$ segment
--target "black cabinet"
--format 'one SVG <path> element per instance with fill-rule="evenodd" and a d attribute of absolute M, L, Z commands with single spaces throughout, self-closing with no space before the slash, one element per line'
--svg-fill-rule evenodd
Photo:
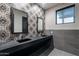
<path fill-rule="evenodd" d="M 12 56 L 28 56 L 34 53 L 40 49 L 41 48 L 47 49 L 50 45 L 51 39 L 52 41 L 52 36 L 46 36 L 48 37 L 40 38 L 31 42 L 27 43 L 17 46 L 4 50 L 3 52 L 6 51 L 4 52 L 8 51 L 9 54 L 7 55 Z M 38 54 L 39 54 L 39 53 L 38 52 Z"/>

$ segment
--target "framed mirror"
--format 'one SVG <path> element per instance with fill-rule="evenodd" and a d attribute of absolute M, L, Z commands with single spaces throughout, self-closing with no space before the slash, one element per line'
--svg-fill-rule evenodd
<path fill-rule="evenodd" d="M 40 33 L 38 32 L 43 32 L 44 28 L 44 23 L 43 25 L 44 21 L 43 23 L 43 18 L 37 17 L 37 32 Z"/>
<path fill-rule="evenodd" d="M 11 8 L 11 32 L 14 33 L 26 33 L 27 35 L 28 31 L 28 16 L 26 12 L 13 8 Z"/>

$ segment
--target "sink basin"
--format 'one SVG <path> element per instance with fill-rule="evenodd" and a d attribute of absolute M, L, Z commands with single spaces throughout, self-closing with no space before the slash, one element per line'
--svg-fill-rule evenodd
<path fill-rule="evenodd" d="M 48 35 L 41 35 L 42 37 L 46 37 Z"/>
<path fill-rule="evenodd" d="M 27 38 L 26 39 L 16 40 L 20 43 L 31 40 L 32 39 Z"/>

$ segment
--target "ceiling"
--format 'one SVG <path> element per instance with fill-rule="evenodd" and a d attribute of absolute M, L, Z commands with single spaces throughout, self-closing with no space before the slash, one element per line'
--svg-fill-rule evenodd
<path fill-rule="evenodd" d="M 48 9 L 57 5 L 59 3 L 38 3 L 42 8 L 47 9 Z"/>
<path fill-rule="evenodd" d="M 41 6 L 42 8 L 46 10 L 57 5 L 58 3 L 36 3 Z M 18 9 L 19 7 L 25 7 L 25 6 L 28 6 L 29 4 L 26 4 L 26 3 L 21 3 L 19 4 L 19 3 L 14 3 L 14 5 L 16 5 Z M 32 4 L 30 3 L 30 4 Z M 18 6 L 19 5 L 19 6 Z"/>

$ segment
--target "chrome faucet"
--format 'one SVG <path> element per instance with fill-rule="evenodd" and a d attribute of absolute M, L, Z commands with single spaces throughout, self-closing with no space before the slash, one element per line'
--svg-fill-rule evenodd
<path fill-rule="evenodd" d="M 23 39 L 24 38 L 22 34 L 20 34 L 19 39 Z"/>

